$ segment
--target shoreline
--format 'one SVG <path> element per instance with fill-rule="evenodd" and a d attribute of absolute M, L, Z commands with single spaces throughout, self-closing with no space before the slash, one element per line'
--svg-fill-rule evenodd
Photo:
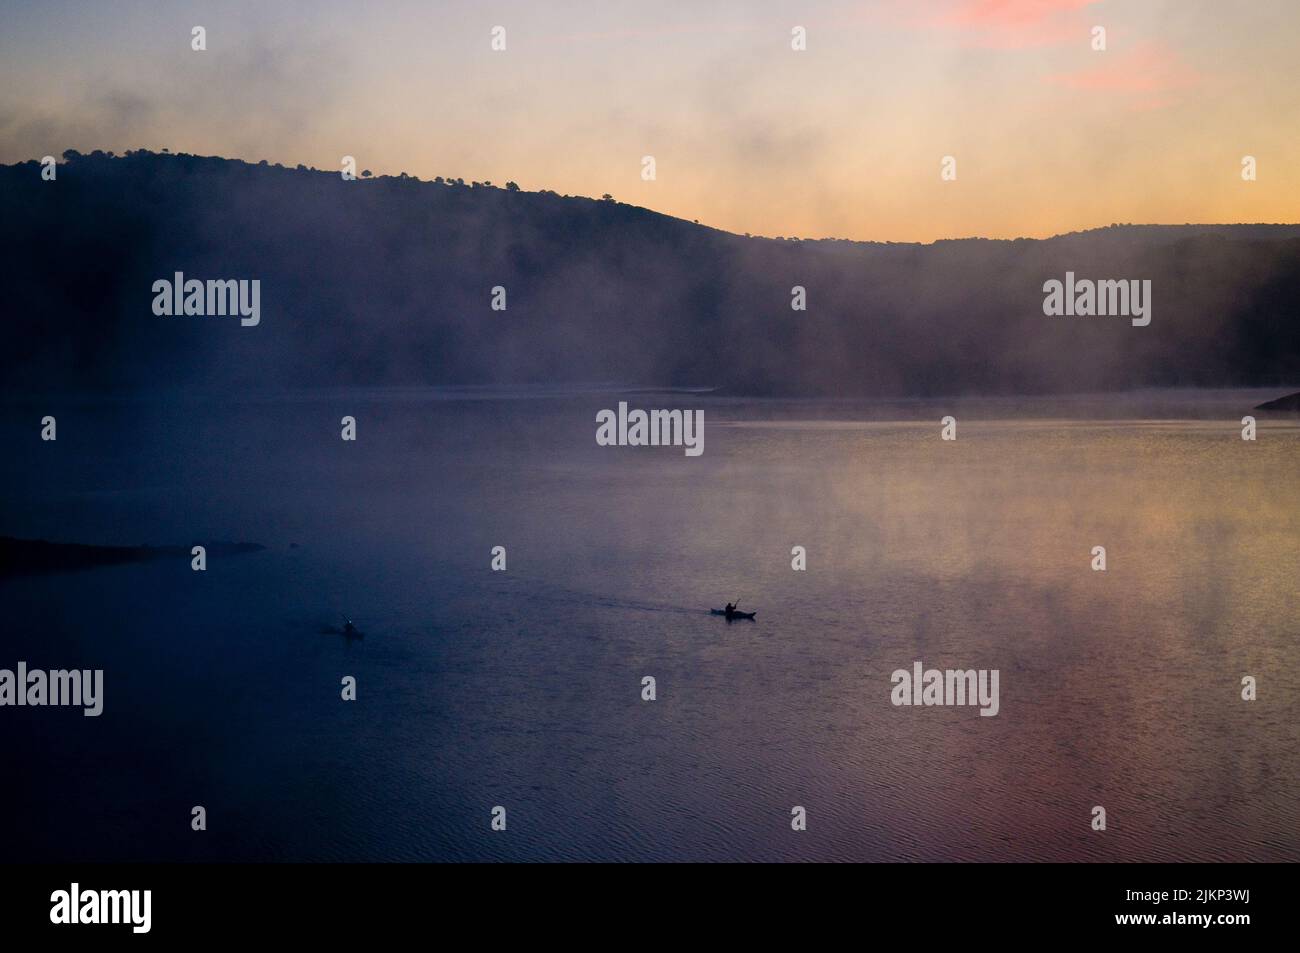
<path fill-rule="evenodd" d="M 108 566 L 151 561 L 172 557 L 190 559 L 190 548 L 183 546 L 110 546 L 76 543 L 65 543 L 0 536 L 0 579 L 18 576 L 77 571 Z M 260 543 L 205 543 L 208 554 L 232 555 L 263 551 L 265 547 Z"/>

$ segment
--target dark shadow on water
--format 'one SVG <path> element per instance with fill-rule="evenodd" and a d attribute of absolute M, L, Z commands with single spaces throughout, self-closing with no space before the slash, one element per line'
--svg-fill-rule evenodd
<path fill-rule="evenodd" d="M 325 625 L 320 628 L 319 633 L 326 635 L 333 635 L 341 637 L 348 642 L 357 641 L 363 639 L 365 635 L 363 631 L 356 627 L 348 628 L 342 625 Z"/>

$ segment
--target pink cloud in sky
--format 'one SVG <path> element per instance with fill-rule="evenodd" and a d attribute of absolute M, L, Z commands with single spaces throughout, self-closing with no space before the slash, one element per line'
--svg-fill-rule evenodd
<path fill-rule="evenodd" d="M 1046 76 L 1047 82 L 1076 92 L 1117 97 L 1133 109 L 1157 108 L 1175 103 L 1178 93 L 1199 84 L 1201 77 L 1172 50 L 1160 43 L 1146 42 L 1124 49 L 1096 53 L 1097 65 L 1081 70 Z"/>
<path fill-rule="evenodd" d="M 1092 26 L 1109 26 L 1096 9 L 1100 0 L 937 0 L 921 5 L 909 0 L 889 0 L 889 17 L 898 25 L 920 32 L 930 38 L 963 46 L 1005 51 L 1073 49 L 1091 62 L 1085 68 L 1042 76 L 1043 83 L 1080 94 L 1110 97 L 1118 106 L 1140 110 L 1158 108 L 1176 103 L 1180 93 L 1201 83 L 1201 76 L 1168 45 L 1154 40 L 1118 47 L 1115 41 L 1124 39 L 1114 23 L 1108 31 L 1109 51 L 1091 51 Z"/>
<path fill-rule="evenodd" d="M 1082 14 L 1085 9 L 1096 4 L 1099 0 L 940 0 L 919 13 L 916 4 L 902 7 L 904 17 L 913 27 L 929 32 L 948 36 L 961 45 L 1000 49 L 1028 49 L 1074 42 L 1086 43 L 1090 24 Z"/>
<path fill-rule="evenodd" d="M 1055 16 L 1093 5 L 1098 0 L 947 0 L 942 9 L 934 18 L 936 22 L 960 26 L 990 27 L 1038 25 Z"/>

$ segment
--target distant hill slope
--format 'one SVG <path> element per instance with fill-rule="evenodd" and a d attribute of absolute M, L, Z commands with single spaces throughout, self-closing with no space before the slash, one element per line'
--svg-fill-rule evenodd
<path fill-rule="evenodd" d="M 954 240 L 929 245 L 777 240 L 737 236 L 616 202 L 389 178 L 345 182 L 335 173 L 141 152 L 124 157 L 74 156 L 46 183 L 36 162 L 0 167 L 0 263 L 4 276 L 0 363 L 7 390 L 128 389 L 185 386 L 245 389 L 362 384 L 518 384 L 605 381 L 670 385 L 713 385 L 748 394 L 903 395 L 1101 391 L 1146 386 L 1274 386 L 1300 380 L 1300 226 L 1123 226 L 1039 240 Z M 1081 278 L 1151 279 L 1154 320 L 1143 329 L 1122 318 L 1044 317 L 1042 283 L 1069 270 Z M 181 270 L 188 278 L 260 278 L 261 324 L 245 329 L 233 318 L 159 317 L 152 314 L 152 282 Z M 807 288 L 807 312 L 791 311 L 791 287 Z M 508 311 L 490 310 L 492 287 L 506 288 Z"/>
<path fill-rule="evenodd" d="M 1295 413 L 1300 413 L 1300 393 L 1295 393 L 1257 405 L 1255 409 L 1259 410 Z"/>

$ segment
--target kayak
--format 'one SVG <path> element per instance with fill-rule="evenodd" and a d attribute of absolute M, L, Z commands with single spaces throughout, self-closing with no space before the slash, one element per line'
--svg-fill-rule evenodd
<path fill-rule="evenodd" d="M 711 609 L 711 614 L 724 616 L 729 620 L 741 619 L 754 620 L 757 612 L 745 612 L 737 611 L 729 613 L 722 609 Z"/>

